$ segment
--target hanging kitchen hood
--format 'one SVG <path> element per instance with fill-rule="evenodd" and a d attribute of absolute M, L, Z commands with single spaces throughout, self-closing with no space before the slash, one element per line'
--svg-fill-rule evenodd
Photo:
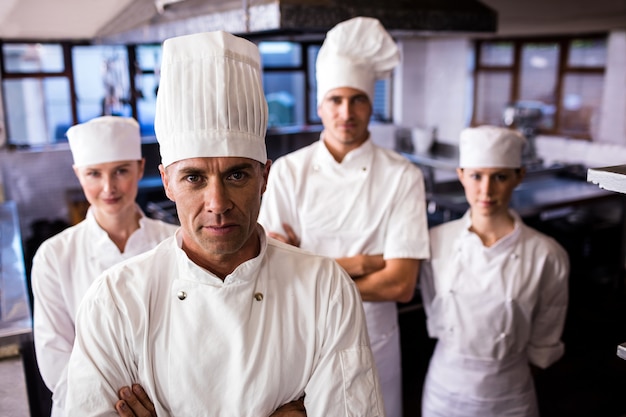
<path fill-rule="evenodd" d="M 113 19 L 99 31 L 96 38 L 103 42 L 137 43 L 160 42 L 166 38 L 194 32 L 222 30 L 250 38 L 322 38 L 327 31 L 339 22 L 358 16 L 376 17 L 393 34 L 428 34 L 444 32 L 495 32 L 497 28 L 497 12 L 476 0 L 232 0 L 228 1 L 210 0 L 137 0 L 130 3 L 129 7 Z"/>

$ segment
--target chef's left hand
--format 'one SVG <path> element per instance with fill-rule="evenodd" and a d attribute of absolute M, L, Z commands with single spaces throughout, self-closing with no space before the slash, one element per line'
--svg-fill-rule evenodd
<path fill-rule="evenodd" d="M 304 396 L 299 399 L 283 405 L 273 412 L 269 417 L 306 417 L 306 410 L 304 404 Z"/>
<path fill-rule="evenodd" d="M 155 417 L 157 416 L 154 405 L 140 384 L 133 384 L 132 387 L 123 387 L 117 392 L 120 399 L 115 405 L 115 408 L 119 416 L 124 417 Z"/>
<path fill-rule="evenodd" d="M 285 235 L 275 232 L 268 232 L 268 236 L 269 236 L 282 242 L 298 247 L 300 246 L 300 240 L 294 231 L 294 230 L 288 223 L 283 223 L 283 228 L 286 234 Z"/>

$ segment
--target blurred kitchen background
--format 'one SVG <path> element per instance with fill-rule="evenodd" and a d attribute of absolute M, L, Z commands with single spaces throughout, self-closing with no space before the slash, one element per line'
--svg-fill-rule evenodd
<path fill-rule="evenodd" d="M 529 224 L 555 237 L 566 247 L 572 262 L 570 309 L 564 337 L 568 349 L 564 359 L 537 378 L 543 416 L 626 416 L 626 364 L 615 355 L 617 344 L 626 341 L 626 299 L 624 295 L 625 239 L 624 197 L 586 182 L 586 168 L 626 164 L 626 0 L 479 0 L 112 0 L 97 2 L 78 0 L 1 0 L 0 7 L 0 202 L 4 210 L 0 297 L 0 416 L 44 415 L 48 399 L 38 380 L 30 333 L 29 262 L 40 241 L 81 220 L 87 205 L 71 167 L 72 159 L 65 135 L 68 126 L 105 114 L 132 116 L 140 122 L 147 165 L 138 200 L 148 215 L 176 222 L 175 208 L 165 199 L 157 168 L 159 160 L 153 125 L 162 40 L 172 36 L 219 29 L 239 34 L 258 44 L 262 55 L 265 91 L 271 115 L 266 144 L 271 159 L 317 140 L 322 129 L 315 105 L 315 59 L 326 31 L 340 21 L 359 15 L 378 17 L 399 43 L 403 60 L 391 79 L 377 83 L 371 132 L 375 143 L 398 150 L 424 170 L 428 195 L 429 222 L 431 226 L 460 216 L 467 206 L 455 175 L 459 132 L 467 126 L 490 123 L 520 129 L 530 140 L 524 156 L 530 174 L 513 197 L 513 205 Z M 419 295 L 401 309 L 406 416 L 418 416 L 421 383 L 433 343 L 426 335 Z"/>

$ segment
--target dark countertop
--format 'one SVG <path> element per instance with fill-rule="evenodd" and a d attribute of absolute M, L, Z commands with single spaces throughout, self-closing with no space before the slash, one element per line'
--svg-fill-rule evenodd
<path fill-rule="evenodd" d="M 0 346 L 16 343 L 32 338 L 32 320 L 28 298 L 22 243 L 16 206 L 15 202 L 10 201 L 0 204 L 0 342 Z"/>

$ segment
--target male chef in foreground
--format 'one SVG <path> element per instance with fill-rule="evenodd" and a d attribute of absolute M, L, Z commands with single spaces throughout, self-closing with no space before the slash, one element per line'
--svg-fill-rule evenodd
<path fill-rule="evenodd" d="M 281 407 L 303 398 L 307 416 L 384 416 L 377 373 L 372 358 L 360 296 L 352 280 L 332 259 L 307 253 L 267 237 L 257 218 L 270 167 L 264 142 L 268 113 L 262 87 L 259 51 L 253 43 L 223 32 L 210 32 L 174 38 L 164 41 L 161 82 L 157 99 L 155 128 L 162 160 L 160 170 L 167 196 L 175 202 L 181 226 L 177 233 L 151 251 L 123 263 L 102 274 L 87 293 L 77 315 L 77 338 L 69 365 L 67 410 L 70 416 L 115 415 L 119 387 L 140 383 L 154 405 L 153 412 L 160 416 L 270 416 Z"/>

